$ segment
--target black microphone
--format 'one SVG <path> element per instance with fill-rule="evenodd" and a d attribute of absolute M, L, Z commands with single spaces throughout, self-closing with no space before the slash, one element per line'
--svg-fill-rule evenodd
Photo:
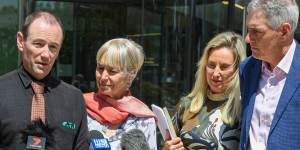
<path fill-rule="evenodd" d="M 95 138 L 104 138 L 103 134 L 100 132 L 96 130 L 92 130 L 90 131 L 89 132 L 89 137 L 90 139 Z"/>
<path fill-rule="evenodd" d="M 137 129 L 132 129 L 122 135 L 121 140 L 121 149 L 124 150 L 150 150 L 149 144 L 148 143 L 144 134 L 141 130 Z"/>
<path fill-rule="evenodd" d="M 89 132 L 90 140 L 90 149 L 93 150 L 111 150 L 111 147 L 109 143 L 108 139 L 104 138 L 103 134 L 100 132 L 96 130 L 93 130 Z"/>
<path fill-rule="evenodd" d="M 53 133 L 55 129 L 53 128 L 49 128 L 49 126 L 45 125 L 41 119 L 37 120 L 35 120 L 30 123 L 25 129 L 21 131 L 22 135 L 22 139 L 23 141 L 26 145 L 26 149 L 30 149 L 29 150 L 33 149 L 44 150 L 46 146 L 47 148 L 48 149 L 54 146 L 55 140 L 53 134 Z"/>

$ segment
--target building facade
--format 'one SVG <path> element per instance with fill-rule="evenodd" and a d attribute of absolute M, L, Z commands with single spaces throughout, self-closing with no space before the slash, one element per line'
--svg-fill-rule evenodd
<path fill-rule="evenodd" d="M 130 38 L 143 46 L 146 56 L 146 60 L 141 71 L 131 87 L 132 93 L 149 104 L 153 103 L 158 105 L 167 106 L 172 109 L 179 99 L 190 91 L 193 85 L 197 62 L 201 56 L 202 51 L 207 42 L 215 35 L 220 32 L 231 30 L 241 34 L 245 33 L 244 27 L 245 23 L 245 5 L 248 1 L 196 0 L 84 0 L 1 0 L 0 5 L 0 15 L 1 19 L 0 28 L 0 37 L 1 41 L 0 48 L 0 75 L 12 70 L 19 66 L 20 60 L 16 45 L 16 33 L 21 26 L 26 15 L 34 10 L 43 9 L 54 11 L 62 19 L 65 29 L 65 38 L 60 54 L 53 71 L 55 75 L 65 81 L 80 87 L 85 92 L 95 90 L 95 55 L 100 46 L 106 41 L 113 38 L 121 37 Z"/>
<path fill-rule="evenodd" d="M 96 52 L 104 42 L 113 38 L 123 37 L 132 39 L 143 46 L 146 56 L 146 60 L 140 72 L 134 82 L 131 88 L 132 93 L 149 105 L 154 104 L 162 106 L 167 106 L 171 112 L 179 99 L 190 91 L 193 86 L 195 78 L 196 65 L 201 56 L 203 50 L 208 41 L 216 34 L 225 31 L 233 31 L 245 36 L 246 32 L 245 22 L 246 10 L 246 6 L 249 0 L 0 0 L 0 7 L 0 75 L 8 72 L 18 67 L 20 63 L 20 55 L 18 52 L 16 44 L 16 34 L 23 23 L 26 15 L 35 10 L 44 9 L 52 11 L 61 18 L 65 28 L 65 39 L 58 59 L 52 72 L 59 78 L 78 87 L 84 92 L 93 91 L 96 89 L 95 78 L 95 69 L 96 65 L 95 60 Z M 296 30 L 296 39 L 299 39 L 299 29 Z M 300 0 L 297 0 L 299 5 Z"/>

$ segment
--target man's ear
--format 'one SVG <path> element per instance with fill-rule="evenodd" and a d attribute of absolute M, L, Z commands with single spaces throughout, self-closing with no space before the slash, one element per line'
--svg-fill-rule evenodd
<path fill-rule="evenodd" d="M 290 38 L 292 33 L 292 26 L 288 23 L 283 23 L 280 27 L 279 33 L 280 31 L 280 36 L 284 39 Z"/>
<path fill-rule="evenodd" d="M 24 37 L 22 33 L 23 32 L 18 32 L 17 35 L 17 45 L 20 52 L 22 52 L 24 47 L 23 48 L 24 44 Z"/>

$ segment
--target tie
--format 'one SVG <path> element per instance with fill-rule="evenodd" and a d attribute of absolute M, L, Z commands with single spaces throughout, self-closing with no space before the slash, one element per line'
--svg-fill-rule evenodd
<path fill-rule="evenodd" d="M 44 94 L 44 84 L 40 82 L 32 82 L 31 85 L 34 92 L 34 94 L 32 100 L 32 106 L 31 117 L 31 121 L 41 119 L 45 124 L 45 102 L 43 92 Z"/>

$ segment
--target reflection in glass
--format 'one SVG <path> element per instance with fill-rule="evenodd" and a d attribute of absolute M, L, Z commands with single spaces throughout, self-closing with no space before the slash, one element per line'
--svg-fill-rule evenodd
<path fill-rule="evenodd" d="M 0 40 L 1 38 L 0 47 L 0 75 L 10 71 L 18 67 L 18 52 L 16 44 L 16 34 L 18 30 L 18 0 L 1 0 L 0 5 Z"/>
<path fill-rule="evenodd" d="M 194 83 L 195 78 L 196 64 L 199 59 L 206 44 L 215 34 L 228 30 L 233 30 L 241 34 L 243 30 L 243 2 L 237 1 L 236 5 L 233 1 L 219 0 L 191 0 L 185 1 L 171 0 L 167 1 L 161 0 L 149 0 L 109 1 L 81 0 L 67 1 L 54 1 L 30 0 L 28 10 L 45 9 L 49 9 L 53 11 L 62 18 L 65 28 L 65 37 L 63 46 L 55 68 L 55 74 L 64 81 L 71 83 L 79 88 L 84 92 L 95 90 L 95 69 L 96 65 L 95 60 L 96 52 L 104 42 L 113 38 L 121 37 L 130 38 L 143 46 L 146 57 L 145 63 L 130 89 L 134 95 L 149 105 L 153 103 L 160 106 L 166 106 L 172 114 L 179 99 L 190 91 Z M 236 7 L 237 4 L 242 7 Z"/>

